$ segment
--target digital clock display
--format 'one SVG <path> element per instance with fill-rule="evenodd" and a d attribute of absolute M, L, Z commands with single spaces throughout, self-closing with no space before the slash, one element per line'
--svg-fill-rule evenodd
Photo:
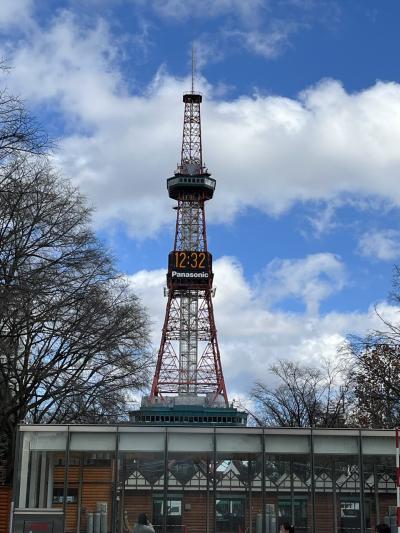
<path fill-rule="evenodd" d="M 185 251 L 179 250 L 170 252 L 169 257 L 167 278 L 169 283 L 175 283 L 179 285 L 186 284 L 207 284 L 212 277 L 211 267 L 212 265 L 212 257 L 210 253 L 203 251 Z"/>

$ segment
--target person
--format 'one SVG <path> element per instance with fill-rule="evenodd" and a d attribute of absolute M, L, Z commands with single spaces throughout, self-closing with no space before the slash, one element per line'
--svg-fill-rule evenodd
<path fill-rule="evenodd" d="M 124 510 L 123 517 L 123 533 L 131 533 L 132 530 L 129 523 L 128 513 L 127 510 Z"/>
<path fill-rule="evenodd" d="M 281 524 L 280 529 L 280 533 L 294 533 L 294 526 L 292 525 L 288 522 L 285 522 Z M 384 532 L 377 532 L 380 533 L 386 533 Z"/>
<path fill-rule="evenodd" d="M 137 524 L 136 522 L 133 529 L 133 533 L 155 533 L 155 531 L 151 523 L 149 522 L 145 513 L 140 513 L 138 516 Z"/>
<path fill-rule="evenodd" d="M 384 523 L 383 523 L 376 525 L 376 532 L 379 533 L 391 533 L 391 529 L 389 525 Z"/>

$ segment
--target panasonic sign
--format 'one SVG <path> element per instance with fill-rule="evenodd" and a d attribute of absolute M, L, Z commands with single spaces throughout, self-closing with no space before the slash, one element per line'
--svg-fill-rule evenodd
<path fill-rule="evenodd" d="M 178 272 L 174 270 L 172 270 L 171 274 L 172 278 L 178 278 L 176 279 L 185 278 L 190 278 L 205 279 L 209 278 L 209 273 L 207 272 Z"/>

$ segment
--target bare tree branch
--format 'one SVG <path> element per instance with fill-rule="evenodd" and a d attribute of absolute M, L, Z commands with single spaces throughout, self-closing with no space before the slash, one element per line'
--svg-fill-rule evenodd
<path fill-rule="evenodd" d="M 348 392 L 350 387 L 342 360 L 334 362 L 328 360 L 323 361 L 320 368 L 306 366 L 299 363 L 285 360 L 280 360 L 270 367 L 272 378 L 277 384 L 270 386 L 262 382 L 257 382 L 252 391 L 251 396 L 256 405 L 256 416 L 264 425 L 275 426 L 306 427 L 335 427 L 344 425 L 344 406 L 349 396 Z"/>
<path fill-rule="evenodd" d="M 148 330 L 148 317 L 137 297 L 131 292 L 126 281 L 114 268 L 112 259 L 94 235 L 90 227 L 91 212 L 81 195 L 66 181 L 57 176 L 44 157 L 20 156 L 7 159 L 0 167 L 0 427 L 2 452 L 10 452 L 16 425 L 22 419 L 32 422 L 92 422 L 117 420 L 127 415 L 127 392 L 139 390 L 148 384 L 150 362 Z"/>

